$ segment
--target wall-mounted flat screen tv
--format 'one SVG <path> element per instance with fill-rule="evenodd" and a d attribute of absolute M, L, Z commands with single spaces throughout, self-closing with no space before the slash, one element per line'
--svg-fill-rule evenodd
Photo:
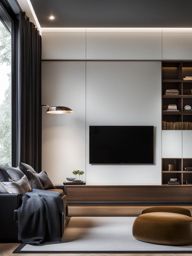
<path fill-rule="evenodd" d="M 90 164 L 154 164 L 154 126 L 89 126 L 89 160 Z"/>

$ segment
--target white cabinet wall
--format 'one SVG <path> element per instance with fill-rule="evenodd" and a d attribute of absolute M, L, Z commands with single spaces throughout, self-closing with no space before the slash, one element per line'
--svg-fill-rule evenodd
<path fill-rule="evenodd" d="M 85 59 L 85 42 L 86 44 L 85 37 L 85 32 L 82 31 L 78 32 L 73 32 L 67 31 L 69 32 L 51 32 L 43 33 L 42 36 L 42 59 L 65 60 L 72 59 L 70 60 L 76 59 Z"/>
<path fill-rule="evenodd" d="M 192 58 L 192 30 L 186 30 L 180 31 L 168 29 L 162 31 L 162 59 L 165 60 L 191 60 Z"/>
<path fill-rule="evenodd" d="M 151 184 L 161 184 L 161 158 L 192 158 L 192 131 L 162 131 L 162 156 L 161 151 L 161 64 L 160 60 L 183 59 L 192 59 L 192 32 L 172 32 L 160 30 L 156 31 L 102 32 L 83 31 L 42 32 L 42 59 L 47 60 L 61 60 L 65 61 L 42 62 L 42 104 L 59 105 L 66 105 L 75 110 L 73 115 L 64 118 L 43 116 L 43 166 L 51 175 L 55 183 L 59 183 L 64 178 L 71 175 L 71 170 L 78 168 L 87 169 L 87 180 L 90 184 L 99 183 L 114 184 L 117 180 L 116 174 L 111 179 L 111 169 L 105 168 L 104 174 L 88 164 L 88 144 L 87 131 L 88 125 L 95 122 L 113 124 L 114 119 L 117 124 L 124 124 L 126 119 L 128 124 L 152 124 L 152 119 L 155 123 L 157 136 L 156 153 L 156 165 L 143 168 L 142 176 L 138 178 L 138 174 L 134 165 L 129 173 L 129 184 L 141 183 L 146 184 L 150 180 Z M 118 177 L 119 185 L 128 182 L 122 178 L 123 172 L 127 173 L 127 168 L 122 166 L 122 171 Z M 135 63 L 131 61 L 126 64 L 126 60 L 135 60 Z M 88 62 L 78 60 L 97 60 Z M 57 166 L 57 174 L 55 174 L 55 166 Z M 140 101 L 139 96 L 146 102 Z M 114 174 L 116 171 L 114 165 Z"/>
<path fill-rule="evenodd" d="M 167 130 L 163 130 L 162 133 L 162 158 L 181 158 L 182 156 L 182 131 Z"/>
<path fill-rule="evenodd" d="M 163 130 L 162 133 L 162 158 L 192 158 L 192 131 L 186 130 L 181 131 L 171 130 Z"/>
<path fill-rule="evenodd" d="M 87 32 L 87 59 L 104 60 L 106 59 L 109 60 L 115 59 L 120 60 L 156 60 L 161 59 L 161 31 L 155 32 L 147 32 L 149 31 L 141 32 L 133 32 L 127 31 L 129 32 Z"/>
<path fill-rule="evenodd" d="M 192 158 L 192 131 L 183 131 L 183 158 Z"/>
<path fill-rule="evenodd" d="M 98 29 L 93 31 L 84 29 L 78 30 L 67 30 L 69 31 L 42 32 L 42 59 L 69 60 L 82 60 L 86 59 L 91 60 L 192 60 L 192 29 L 136 29 L 118 30 L 110 31 L 106 30 L 102 31 Z"/>

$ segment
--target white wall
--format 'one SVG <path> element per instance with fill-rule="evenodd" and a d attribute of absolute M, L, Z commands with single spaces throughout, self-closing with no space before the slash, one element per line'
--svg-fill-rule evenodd
<path fill-rule="evenodd" d="M 55 183 L 60 183 L 66 177 L 71 176 L 72 170 L 78 168 L 86 170 L 86 180 L 87 184 L 160 184 L 161 178 L 161 169 L 160 165 L 161 153 L 161 91 L 161 73 L 160 62 L 96 62 L 44 61 L 42 65 L 43 69 L 43 92 L 43 104 L 58 105 L 65 105 L 74 109 L 74 113 L 68 116 L 50 116 L 43 113 L 43 168 L 47 170 L 49 174 Z M 156 139 L 155 165 L 113 165 L 115 166 L 90 165 L 88 157 L 88 129 L 89 125 L 154 125 L 156 130 Z"/>
<path fill-rule="evenodd" d="M 161 66 L 160 62 L 101 62 L 88 62 L 87 67 L 86 107 L 86 126 L 87 130 L 86 149 L 86 160 L 87 182 L 89 184 L 161 184 L 161 96 Z M 89 153 L 89 140 L 88 133 L 89 125 L 154 125 L 156 130 L 155 143 L 155 165 L 90 165 L 88 157 Z"/>

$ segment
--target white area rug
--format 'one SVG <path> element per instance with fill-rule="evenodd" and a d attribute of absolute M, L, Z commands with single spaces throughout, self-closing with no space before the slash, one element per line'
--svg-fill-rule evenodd
<path fill-rule="evenodd" d="M 72 217 L 68 225 L 65 229 L 64 235 L 62 243 L 52 244 L 46 244 L 38 246 L 26 245 L 20 247 L 14 252 L 25 253 L 48 253 L 52 252 L 59 253 L 124 253 L 154 253 L 163 252 L 172 253 L 170 252 L 179 253 L 183 253 L 192 252 L 192 246 L 171 246 L 157 245 L 143 242 L 135 240 L 132 234 L 132 225 L 135 218 L 131 217 Z"/>

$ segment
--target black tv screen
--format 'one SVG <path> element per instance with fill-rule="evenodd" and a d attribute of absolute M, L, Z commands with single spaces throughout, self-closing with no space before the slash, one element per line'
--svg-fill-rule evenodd
<path fill-rule="evenodd" d="M 91 164 L 154 164 L 154 126 L 90 126 L 89 135 L 89 159 Z"/>

